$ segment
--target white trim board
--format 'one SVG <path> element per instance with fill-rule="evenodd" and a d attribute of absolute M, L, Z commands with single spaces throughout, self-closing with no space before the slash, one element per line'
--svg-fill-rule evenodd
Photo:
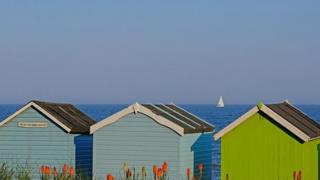
<path fill-rule="evenodd" d="M 239 125 L 243 123 L 245 121 L 250 117 L 259 111 L 258 107 L 255 106 L 255 107 L 250 110 L 243 115 L 241 116 L 226 127 L 220 131 L 218 132 L 214 135 L 214 139 L 217 140 L 221 138 L 223 136 L 231 131 Z"/>
<path fill-rule="evenodd" d="M 258 112 L 261 111 L 268 115 L 269 116 L 275 121 L 288 130 L 298 137 L 302 140 L 306 142 L 310 141 L 312 139 L 309 136 L 297 128 L 289 122 L 273 111 L 265 105 L 262 105 L 260 109 L 256 106 L 243 115 L 232 123 L 214 135 L 214 139 L 217 140 L 221 138 L 223 136 L 231 131 L 239 125 L 247 120 L 253 115 Z"/>
<path fill-rule="evenodd" d="M 171 129 L 181 136 L 184 134 L 184 128 L 183 128 L 172 122 L 162 117 L 155 114 L 150 110 L 144 107 L 138 103 L 134 103 L 136 104 L 130 105 L 130 106 L 99 122 L 95 124 L 90 127 L 90 134 L 92 134 L 96 132 L 98 130 L 106 126 L 110 125 L 115 122 L 119 120 L 123 117 L 131 113 L 136 113 L 138 112 L 144 114 L 148 116 L 158 123 Z"/>
<path fill-rule="evenodd" d="M 261 108 L 261 112 L 262 111 L 268 115 L 274 120 L 291 132 L 306 142 L 308 142 L 311 138 L 306 134 L 293 125 L 289 122 L 273 111 L 269 108 L 267 106 L 263 105 Z"/>
<path fill-rule="evenodd" d="M 27 109 L 31 107 L 33 107 L 42 113 L 49 118 L 55 123 L 62 128 L 67 132 L 70 133 L 71 131 L 71 129 L 66 126 L 49 113 L 45 110 L 35 103 L 34 102 L 30 102 L 17 111 L 1 122 L 0 123 L 0 127 L 7 123 L 23 112 Z"/>

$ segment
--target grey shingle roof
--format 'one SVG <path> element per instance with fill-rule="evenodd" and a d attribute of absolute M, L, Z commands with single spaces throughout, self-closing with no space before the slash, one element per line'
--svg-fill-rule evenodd
<path fill-rule="evenodd" d="M 178 125 L 183 128 L 184 128 L 184 133 L 188 134 L 192 133 L 211 132 L 215 129 L 214 128 L 213 126 L 197 117 L 183 109 L 173 104 L 143 104 L 141 105 L 150 110 L 155 114 L 161 116 L 166 119 Z"/>
<path fill-rule="evenodd" d="M 90 131 L 90 126 L 96 123 L 95 122 L 94 120 L 93 120 L 88 116 L 72 105 L 70 104 L 56 103 L 39 101 L 33 100 L 32 102 L 36 104 L 42 108 L 66 126 L 71 129 L 71 133 L 89 133 Z"/>
<path fill-rule="evenodd" d="M 303 132 L 311 138 L 315 138 L 320 136 L 320 125 L 315 121 L 298 109 L 290 104 L 286 102 L 278 104 L 271 104 L 265 105 L 268 107 L 273 111 L 279 115 L 297 128 Z"/>

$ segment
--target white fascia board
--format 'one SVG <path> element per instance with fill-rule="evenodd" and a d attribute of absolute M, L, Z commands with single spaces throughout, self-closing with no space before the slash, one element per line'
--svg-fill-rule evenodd
<path fill-rule="evenodd" d="M 217 140 L 219 139 L 226 134 L 231 131 L 239 125 L 248 119 L 253 115 L 259 111 L 258 107 L 256 105 L 255 107 L 248 111 L 248 112 L 241 116 L 233 122 L 223 129 L 214 135 L 214 139 Z"/>
<path fill-rule="evenodd" d="M 119 120 L 123 117 L 131 113 L 136 113 L 138 112 L 144 114 L 148 116 L 154 120 L 158 123 L 171 129 L 181 136 L 184 134 L 184 128 L 183 128 L 176 124 L 168 120 L 167 119 L 157 115 L 150 110 L 137 103 L 134 104 L 130 106 L 99 122 L 90 127 L 90 134 L 92 134 L 94 133 L 101 128 L 102 128 L 111 124 Z"/>
<path fill-rule="evenodd" d="M 24 106 L 20 109 L 11 115 L 0 123 L 0 127 L 7 123 L 23 112 L 27 109 L 33 106 L 35 108 L 39 111 L 45 115 L 69 133 L 72 130 L 66 126 L 45 110 L 39 106 L 35 103 L 34 102 L 30 102 Z"/>
<path fill-rule="evenodd" d="M 269 116 L 278 123 L 288 130 L 301 139 L 306 142 L 310 141 L 311 138 L 306 134 L 296 127 L 289 122 L 273 111 L 269 108 L 267 106 L 263 105 L 260 110 Z"/>

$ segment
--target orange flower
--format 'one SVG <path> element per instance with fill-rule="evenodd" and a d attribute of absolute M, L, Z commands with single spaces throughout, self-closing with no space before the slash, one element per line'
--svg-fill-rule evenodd
<path fill-rule="evenodd" d="M 303 172 L 299 171 L 297 176 L 297 180 L 302 180 L 302 173 Z"/>
<path fill-rule="evenodd" d="M 198 165 L 198 169 L 201 174 L 203 170 L 203 164 L 201 163 L 199 164 Z"/>
<path fill-rule="evenodd" d="M 107 173 L 106 180 L 114 180 L 114 176 L 113 178 L 112 174 L 109 173 L 108 175 Z"/>
<path fill-rule="evenodd" d="M 157 174 L 158 169 L 156 165 L 154 165 L 153 168 L 153 173 L 156 174 Z"/>
<path fill-rule="evenodd" d="M 66 174 L 68 170 L 68 167 L 65 163 L 63 166 L 63 173 Z"/>
<path fill-rule="evenodd" d="M 45 166 L 43 164 L 40 169 L 41 174 L 44 174 L 45 172 Z"/>
<path fill-rule="evenodd" d="M 75 175 L 75 171 L 73 167 L 72 166 L 69 168 L 69 172 L 70 176 L 74 176 Z"/>
<path fill-rule="evenodd" d="M 168 166 L 166 161 L 165 161 L 162 166 L 163 173 L 166 173 L 167 171 Z"/>
<path fill-rule="evenodd" d="M 187 176 L 189 180 L 189 178 L 191 173 L 191 169 L 189 168 L 187 168 Z"/>
<path fill-rule="evenodd" d="M 163 172 L 161 168 L 159 168 L 157 172 L 157 176 L 158 178 L 162 177 Z"/>
<path fill-rule="evenodd" d="M 54 177 L 57 177 L 58 175 L 56 167 L 53 168 L 53 173 Z"/>
<path fill-rule="evenodd" d="M 49 176 L 50 174 L 51 169 L 49 168 L 51 167 L 47 166 L 45 168 L 45 174 Z"/>
<path fill-rule="evenodd" d="M 131 177 L 132 175 L 132 173 L 129 168 L 127 172 L 127 177 Z"/>

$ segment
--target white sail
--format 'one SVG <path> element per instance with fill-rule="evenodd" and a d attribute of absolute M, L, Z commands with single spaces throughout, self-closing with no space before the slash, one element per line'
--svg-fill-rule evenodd
<path fill-rule="evenodd" d="M 218 107 L 223 108 L 224 106 L 224 102 L 222 96 L 220 96 L 218 103 L 216 107 Z"/>

